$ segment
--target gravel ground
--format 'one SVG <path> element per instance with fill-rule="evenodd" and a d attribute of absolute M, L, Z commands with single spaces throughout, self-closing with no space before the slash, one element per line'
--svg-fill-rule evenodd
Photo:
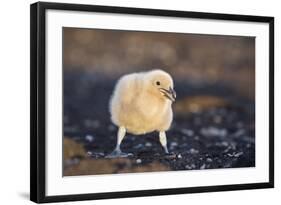
<path fill-rule="evenodd" d="M 119 166 L 125 161 L 114 163 L 115 169 L 111 169 L 98 171 L 92 167 L 99 166 L 95 162 L 109 163 L 113 161 L 105 158 L 115 148 L 117 128 L 111 123 L 108 108 L 108 102 L 116 80 L 107 78 L 102 75 L 67 71 L 64 75 L 64 137 L 72 140 L 82 145 L 87 155 L 79 158 L 74 155 L 69 158 L 64 158 L 65 175 L 95 174 L 146 171 L 177 170 L 190 170 L 224 168 L 255 167 L 255 129 L 254 102 L 242 97 L 222 84 L 194 86 L 185 82 L 178 82 L 174 79 L 178 98 L 174 106 L 175 111 L 173 125 L 167 133 L 168 147 L 171 154 L 166 156 L 159 142 L 157 132 L 139 136 L 127 134 L 121 145 L 122 151 L 133 153 L 133 157 L 128 158 L 125 165 Z M 92 166 L 90 172 L 82 172 L 82 162 Z M 191 104 L 186 99 L 194 99 Z M 89 170 L 89 166 L 84 169 Z"/>

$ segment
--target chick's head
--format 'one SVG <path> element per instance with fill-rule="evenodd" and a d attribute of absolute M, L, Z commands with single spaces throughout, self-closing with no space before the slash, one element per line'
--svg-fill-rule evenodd
<path fill-rule="evenodd" d="M 149 91 L 160 98 L 174 102 L 176 98 L 176 93 L 174 89 L 173 79 L 172 78 L 168 73 L 161 70 L 154 70 L 147 73 L 147 84 Z"/>

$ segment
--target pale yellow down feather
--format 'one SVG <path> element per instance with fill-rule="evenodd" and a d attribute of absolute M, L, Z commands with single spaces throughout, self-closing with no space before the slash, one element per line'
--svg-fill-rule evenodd
<path fill-rule="evenodd" d="M 169 74 L 161 70 L 152 70 L 152 71 L 128 74 L 120 78 L 116 85 L 110 101 L 110 107 L 111 119 L 114 124 L 120 127 L 121 126 L 125 127 L 128 132 L 136 135 L 148 133 L 154 131 L 165 131 L 169 129 L 172 122 L 173 116 L 172 108 L 171 106 L 172 102 L 163 95 L 163 93 L 159 92 L 159 88 L 162 87 L 166 89 L 173 88 L 173 80 Z M 162 83 L 160 86 L 154 83 L 158 81 Z"/>

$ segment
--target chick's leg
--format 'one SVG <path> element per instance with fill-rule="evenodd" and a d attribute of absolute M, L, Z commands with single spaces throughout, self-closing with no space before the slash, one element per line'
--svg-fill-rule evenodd
<path fill-rule="evenodd" d="M 125 127 L 121 126 L 122 127 L 119 127 L 117 138 L 117 142 L 116 146 L 114 150 L 111 154 L 107 156 L 108 158 L 125 157 L 131 156 L 133 154 L 128 153 L 128 154 L 121 151 L 121 150 L 120 146 L 123 139 L 125 137 L 126 131 Z"/>
<path fill-rule="evenodd" d="M 126 131 L 125 127 L 121 126 L 122 127 L 119 127 L 117 139 L 117 142 L 115 150 L 119 152 L 121 152 L 120 146 L 123 139 L 125 137 Z"/>
<path fill-rule="evenodd" d="M 170 154 L 169 153 L 167 146 L 167 144 L 166 133 L 164 131 L 160 131 L 162 132 L 159 132 L 159 138 L 160 142 L 163 147 L 166 154 Z"/>

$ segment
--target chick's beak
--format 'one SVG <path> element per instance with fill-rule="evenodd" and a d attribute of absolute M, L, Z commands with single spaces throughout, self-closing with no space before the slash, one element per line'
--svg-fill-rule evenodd
<path fill-rule="evenodd" d="M 164 88 L 160 88 L 160 90 L 164 96 L 173 102 L 174 102 L 176 98 L 176 94 L 175 90 L 170 87 L 169 90 Z"/>

